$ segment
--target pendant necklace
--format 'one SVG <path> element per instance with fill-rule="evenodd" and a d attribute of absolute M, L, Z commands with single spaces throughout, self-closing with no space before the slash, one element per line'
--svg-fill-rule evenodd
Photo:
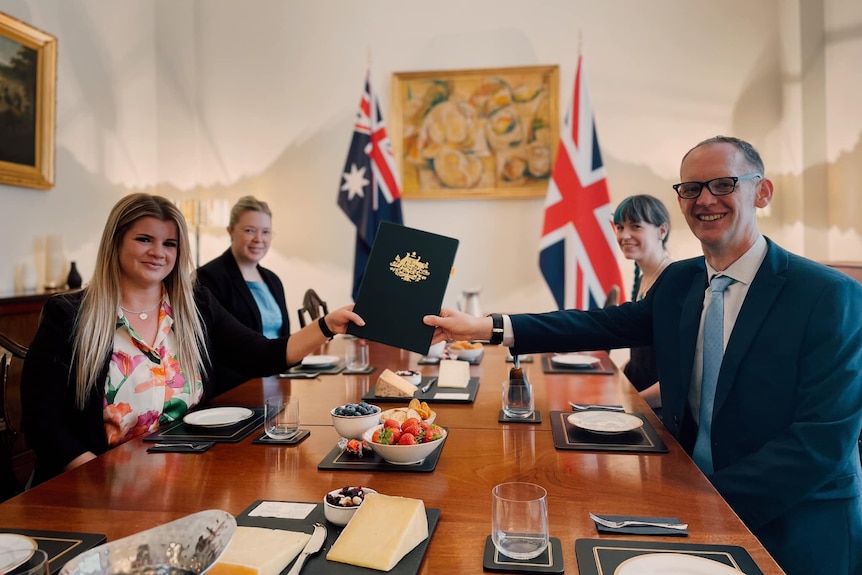
<path fill-rule="evenodd" d="M 638 300 L 644 299 L 646 293 L 652 286 L 652 285 L 664 269 L 671 261 L 669 257 L 665 256 L 660 263 L 657 269 L 646 279 L 647 281 L 642 283 L 639 295 Z"/>
<path fill-rule="evenodd" d="M 132 314 L 136 314 L 141 320 L 145 320 L 149 317 L 148 313 L 154 310 L 159 306 L 160 302 L 150 308 L 139 312 L 137 311 L 130 310 L 120 305 L 120 309 L 125 312 Z"/>

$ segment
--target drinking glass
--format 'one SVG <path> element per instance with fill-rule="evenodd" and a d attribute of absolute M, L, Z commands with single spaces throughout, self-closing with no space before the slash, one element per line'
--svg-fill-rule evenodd
<path fill-rule="evenodd" d="M 361 371 L 367 369 L 369 364 L 369 347 L 366 339 L 359 338 L 351 338 L 346 341 L 345 356 L 346 369 L 353 371 Z"/>
<path fill-rule="evenodd" d="M 502 385 L 502 408 L 505 415 L 511 418 L 522 418 L 524 419 L 532 417 L 534 412 L 534 402 L 531 385 L 526 379 L 505 379 Z"/>
<path fill-rule="evenodd" d="M 547 493 L 545 489 L 538 485 L 524 482 L 512 482 L 496 485 L 492 491 L 492 541 L 498 551 L 504 555 L 517 560 L 526 560 L 534 558 L 543 553 L 549 544 Z"/>
<path fill-rule="evenodd" d="M 299 399 L 296 397 L 273 396 L 266 399 L 264 409 L 265 432 L 268 437 L 278 440 L 284 440 L 289 439 L 296 435 L 299 431 Z"/>
<path fill-rule="evenodd" d="M 47 575 L 48 571 L 48 556 L 46 552 L 37 548 L 31 556 L 18 566 L 12 570 L 18 575 Z M 0 551 L 0 565 L 14 565 L 29 552 L 10 550 Z"/>

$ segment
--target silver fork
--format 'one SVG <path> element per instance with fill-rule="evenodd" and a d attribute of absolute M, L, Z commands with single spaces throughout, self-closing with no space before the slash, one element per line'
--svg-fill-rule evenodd
<path fill-rule="evenodd" d="M 624 412 L 625 410 L 624 406 L 612 405 L 584 404 L 579 404 L 569 401 L 569 405 L 574 409 L 579 411 L 594 410 L 600 410 L 611 411 Z"/>
<path fill-rule="evenodd" d="M 590 513 L 589 516 L 592 520 L 601 525 L 610 528 L 620 528 L 634 526 L 648 526 L 665 528 L 679 530 L 685 530 L 688 528 L 688 524 L 680 523 L 673 523 L 651 522 L 633 520 L 613 521 L 601 518 L 594 514 Z"/>
<path fill-rule="evenodd" d="M 156 443 L 152 446 L 156 448 L 181 447 L 187 447 L 194 450 L 206 449 L 209 446 L 206 444 L 178 443 Z"/>

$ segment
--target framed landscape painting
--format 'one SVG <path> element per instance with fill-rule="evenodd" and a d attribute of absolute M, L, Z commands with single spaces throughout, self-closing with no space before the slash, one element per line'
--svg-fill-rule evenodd
<path fill-rule="evenodd" d="M 56 38 L 5 14 L 0 13 L 0 184 L 49 189 L 54 185 L 54 147 L 57 47 Z"/>
<path fill-rule="evenodd" d="M 429 198 L 543 197 L 547 191 L 559 137 L 558 96 L 559 70 L 557 66 L 533 66 L 529 67 L 398 73 L 393 74 L 392 135 L 393 149 L 402 179 L 404 198 Z"/>

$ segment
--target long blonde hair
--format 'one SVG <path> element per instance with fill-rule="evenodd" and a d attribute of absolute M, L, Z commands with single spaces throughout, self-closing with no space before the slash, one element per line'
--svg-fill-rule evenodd
<path fill-rule="evenodd" d="M 117 311 L 121 297 L 119 251 L 125 234 L 136 221 L 144 217 L 152 217 L 164 222 L 171 221 L 177 225 L 179 235 L 176 261 L 173 269 L 163 281 L 173 312 L 173 329 L 178 350 L 178 358 L 185 374 L 193 382 L 199 381 L 205 370 L 204 359 L 207 353 L 204 341 L 204 325 L 194 300 L 192 276 L 194 266 L 189 245 L 188 229 L 183 215 L 171 201 L 163 197 L 141 193 L 124 196 L 113 208 L 106 223 L 100 243 L 93 276 L 85 293 L 76 321 L 74 333 L 73 356 L 77 363 L 75 374 L 77 407 L 84 410 L 89 395 L 97 385 L 105 385 L 98 378 L 105 360 L 112 352 L 117 319 Z"/>

